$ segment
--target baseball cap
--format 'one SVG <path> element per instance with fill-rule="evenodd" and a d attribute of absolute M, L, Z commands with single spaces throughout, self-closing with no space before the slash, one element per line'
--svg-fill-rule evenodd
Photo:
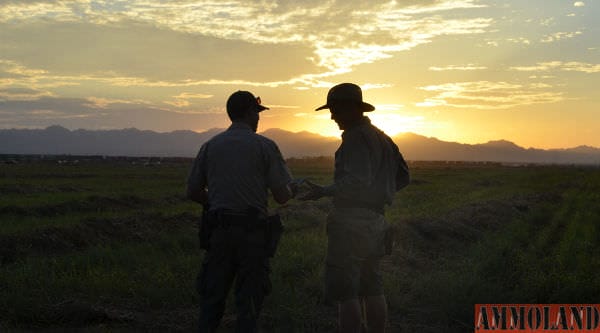
<path fill-rule="evenodd" d="M 228 112 L 244 112 L 250 108 L 254 107 L 258 113 L 270 108 L 261 105 L 261 101 L 260 97 L 255 97 L 251 92 L 238 90 L 231 95 L 230 96 L 227 101 L 226 106 Z"/>
<path fill-rule="evenodd" d="M 327 103 L 314 110 L 317 111 L 324 109 L 330 109 L 332 105 L 338 102 L 354 102 L 358 104 L 361 108 L 363 112 L 369 112 L 375 110 L 375 107 L 372 105 L 363 101 L 361 88 L 357 85 L 352 83 L 341 83 L 331 88 L 328 93 L 327 98 Z"/>

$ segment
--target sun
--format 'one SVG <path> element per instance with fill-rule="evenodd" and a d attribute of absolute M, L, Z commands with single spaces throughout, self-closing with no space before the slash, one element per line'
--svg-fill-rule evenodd
<path fill-rule="evenodd" d="M 374 125 L 390 136 L 394 136 L 406 132 L 419 132 L 423 128 L 424 118 L 419 116 L 404 116 L 397 113 L 389 112 L 379 112 L 375 111 L 366 115 L 370 118 L 373 125 Z"/>

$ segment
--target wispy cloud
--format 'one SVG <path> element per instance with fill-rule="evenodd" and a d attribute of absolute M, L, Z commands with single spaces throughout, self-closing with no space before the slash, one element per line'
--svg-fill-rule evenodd
<path fill-rule="evenodd" d="M 108 100 L 100 98 L 75 98 L 53 97 L 43 97 L 33 100 L 0 100 L 0 112 L 3 120 L 0 124 L 0 128 L 15 127 L 44 127 L 58 123 L 69 128 L 124 128 L 128 127 L 147 128 L 162 131 L 169 131 L 202 125 L 206 128 L 223 126 L 225 112 L 223 107 L 192 110 L 176 111 L 159 107 L 140 101 L 136 102 L 132 101 Z M 107 108 L 101 107 L 106 103 Z"/>
<path fill-rule="evenodd" d="M 270 104 L 265 105 L 271 109 L 299 109 L 300 107 L 301 106 L 293 105 L 284 105 Z"/>
<path fill-rule="evenodd" d="M 10 74 L 14 75 L 13 77 L 33 76 L 46 74 L 47 72 L 46 70 L 38 69 L 31 69 L 24 66 L 20 64 L 15 61 L 3 59 L 0 59 L 0 71 Z"/>
<path fill-rule="evenodd" d="M 542 62 L 538 63 L 534 66 L 521 66 L 511 67 L 512 70 L 523 71 L 538 71 L 542 72 L 553 71 L 568 71 L 588 73 L 600 73 L 600 64 L 595 64 L 579 62 L 571 62 L 554 61 L 550 62 Z"/>
<path fill-rule="evenodd" d="M 543 37 L 540 41 L 543 43 L 549 43 L 575 37 L 582 34 L 582 32 L 580 31 L 577 31 L 573 32 L 557 32 Z"/>
<path fill-rule="evenodd" d="M 176 99 L 173 101 L 165 101 L 164 103 L 175 106 L 176 107 L 187 107 L 191 104 L 189 100 L 192 99 L 207 99 L 213 97 L 213 95 L 207 94 L 191 93 L 185 92 L 175 96 L 171 96 Z"/>
<path fill-rule="evenodd" d="M 374 105 L 377 111 L 397 111 L 405 107 L 401 104 L 376 104 Z"/>
<path fill-rule="evenodd" d="M 152 104 L 148 101 L 138 99 L 130 100 L 118 99 L 114 99 L 98 97 L 91 96 L 84 99 L 88 102 L 82 104 L 92 108 L 102 109 L 106 109 L 112 105 L 118 104 L 123 105 L 145 105 L 147 106 Z"/>
<path fill-rule="evenodd" d="M 0 6 L 0 22 L 29 21 L 39 19 L 58 21 L 75 21 L 114 26 L 138 22 L 178 32 L 257 44 L 287 44 L 300 43 L 310 45 L 314 53 L 312 61 L 324 70 L 319 73 L 331 76 L 349 72 L 356 66 L 392 57 L 394 53 L 408 50 L 431 41 L 438 36 L 478 34 L 485 32 L 492 22 L 491 18 L 477 17 L 458 17 L 457 10 L 465 11 L 486 7 L 477 0 L 443 0 L 408 6 L 403 2 L 377 0 L 367 3 L 356 1 L 348 1 L 341 5 L 338 1 L 307 1 L 300 6 L 292 2 L 270 1 L 253 2 L 233 0 L 225 1 L 206 0 L 192 1 L 184 0 L 161 2 L 142 0 L 109 2 L 103 1 L 78 0 L 74 1 L 42 1 L 31 3 L 12 2 Z M 297 77 L 297 81 L 303 81 L 312 88 L 322 86 L 320 81 L 312 81 L 310 77 Z M 334 22 L 348 19 L 351 23 L 342 27 Z"/>
<path fill-rule="evenodd" d="M 584 7 L 585 5 L 586 4 L 582 1 L 578 1 L 573 4 L 576 7 Z"/>
<path fill-rule="evenodd" d="M 75 13 L 82 8 L 81 6 L 86 4 L 89 5 L 89 1 L 78 1 L 74 0 L 72 1 L 35 1 L 31 2 L 27 1 L 19 2 L 8 2 L 0 6 L 0 22 L 17 22 L 26 20 L 29 21 L 40 19 L 50 19 L 58 21 L 71 21 L 79 19 Z"/>
<path fill-rule="evenodd" d="M 54 95 L 54 94 L 48 91 L 43 91 L 34 89 L 26 88 L 0 88 L 0 100 L 17 100 L 21 101 L 38 99 L 42 97 L 50 97 Z"/>
<path fill-rule="evenodd" d="M 429 67 L 429 70 L 434 71 L 466 71 L 483 70 L 488 68 L 484 66 L 479 66 L 472 64 L 468 64 L 466 65 L 450 65 L 441 67 L 437 66 L 433 66 Z"/>
<path fill-rule="evenodd" d="M 377 89 L 388 88 L 394 86 L 391 84 L 373 83 L 365 83 L 361 85 L 361 88 L 363 91 Z"/>
<path fill-rule="evenodd" d="M 507 38 L 506 41 L 517 44 L 521 44 L 530 45 L 531 43 L 531 42 L 528 38 L 522 37 L 518 37 L 514 38 Z"/>
<path fill-rule="evenodd" d="M 485 110 L 486 109 L 505 109 L 519 106 L 544 103 L 552 103 L 564 100 L 565 98 L 561 92 L 554 92 L 550 90 L 551 86 L 547 84 L 543 83 L 522 84 L 502 82 L 478 81 L 474 82 L 466 82 L 450 83 L 426 86 L 419 88 L 425 91 L 435 93 L 435 96 L 428 98 L 424 101 L 416 104 L 420 107 L 450 106 L 450 107 Z"/>
<path fill-rule="evenodd" d="M 312 74 L 305 74 L 286 80 L 265 82 L 244 80 L 220 80 L 216 79 L 198 80 L 191 79 L 179 80 L 154 80 L 143 77 L 125 76 L 120 76 L 110 72 L 104 73 L 73 75 L 62 75 L 49 72 L 45 70 L 31 69 L 12 61 L 0 60 L 0 73 L 19 74 L 7 79 L 0 78 L 0 88 L 5 88 L 17 86 L 26 86 L 38 89 L 44 88 L 75 85 L 80 85 L 84 83 L 93 83 L 118 87 L 166 88 L 181 88 L 201 86 L 222 86 L 220 85 L 263 87 L 275 88 L 282 86 L 295 86 L 299 88 L 307 87 L 329 88 L 334 85 L 333 81 L 323 80 L 333 75 L 332 73 Z M 202 99 L 211 98 L 213 95 L 192 93 L 183 93 L 173 97 L 176 101 L 168 101 L 164 103 L 180 107 L 189 106 L 189 99 Z M 364 90 L 379 89 L 392 86 L 391 84 L 375 83 L 359 83 Z M 3 69 L 2 64 L 6 64 Z"/>

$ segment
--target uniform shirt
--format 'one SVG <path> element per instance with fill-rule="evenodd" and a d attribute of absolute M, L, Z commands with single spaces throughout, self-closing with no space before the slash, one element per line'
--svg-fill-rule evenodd
<path fill-rule="evenodd" d="M 211 209 L 225 209 L 236 212 L 244 212 L 251 207 L 258 208 L 263 214 L 267 214 L 267 190 L 286 186 L 292 179 L 291 175 L 276 144 L 272 140 L 255 133 L 246 123 L 234 122 L 228 129 L 212 138 L 201 147 L 190 172 L 188 179 L 188 191 L 195 194 L 208 188 L 208 199 Z"/>
<path fill-rule="evenodd" d="M 396 191 L 408 184 L 409 180 L 408 167 L 396 144 L 383 132 L 371 124 L 369 118 L 364 117 L 359 123 L 352 127 L 345 130 L 342 135 L 342 143 L 335 154 L 335 163 L 334 184 L 326 189 L 327 194 L 333 195 L 334 203 L 348 203 L 356 205 L 364 204 L 368 206 L 382 207 L 386 204 L 391 204 Z"/>

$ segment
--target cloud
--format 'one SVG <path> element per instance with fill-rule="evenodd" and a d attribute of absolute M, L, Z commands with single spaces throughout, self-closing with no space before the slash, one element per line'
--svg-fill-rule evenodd
<path fill-rule="evenodd" d="M 429 70 L 434 71 L 466 71 L 483 70 L 488 68 L 484 66 L 478 66 L 473 64 L 469 64 L 467 65 L 450 65 L 443 67 L 433 66 L 429 67 Z"/>
<path fill-rule="evenodd" d="M 578 1 L 573 4 L 575 8 L 576 7 L 584 7 L 585 5 L 585 3 L 581 1 Z"/>
<path fill-rule="evenodd" d="M 35 100 L 41 97 L 50 97 L 54 95 L 51 92 L 34 89 L 26 88 L 0 88 L 0 100 L 17 100 L 21 101 L 28 100 Z"/>
<path fill-rule="evenodd" d="M 116 99 L 103 98 L 91 96 L 84 99 L 88 102 L 82 105 L 98 109 L 106 109 L 110 106 L 114 106 L 115 104 L 122 105 L 150 105 L 151 103 L 147 101 L 136 99 L 132 100 Z"/>
<path fill-rule="evenodd" d="M 517 44 L 521 44 L 530 45 L 531 43 L 531 42 L 528 38 L 522 37 L 519 37 L 515 38 L 507 38 L 506 41 Z"/>
<path fill-rule="evenodd" d="M 549 43 L 557 41 L 564 39 L 572 38 L 576 36 L 580 35 L 583 33 L 581 31 L 577 31 L 575 32 L 557 32 L 543 37 L 541 40 L 542 43 Z"/>
<path fill-rule="evenodd" d="M 62 75 L 54 74 L 45 70 L 31 69 L 15 62 L 0 60 L 0 88 L 11 88 L 24 86 L 36 89 L 43 89 L 52 87 L 90 85 L 126 88 L 182 88 L 226 86 L 241 86 L 274 88 L 284 86 L 292 86 L 300 90 L 317 87 L 322 88 L 331 88 L 335 83 L 323 79 L 332 75 L 331 73 L 315 74 L 306 74 L 286 80 L 265 82 L 244 80 L 220 80 L 216 79 L 200 80 L 187 79 L 183 80 L 153 80 L 145 77 L 119 76 L 114 73 L 108 72 L 92 74 L 72 75 Z M 191 106 L 190 99 L 207 99 L 214 96 L 211 94 L 185 92 L 174 96 L 175 101 L 164 101 L 166 104 L 181 108 Z M 393 85 L 378 83 L 360 83 L 364 90 L 386 88 Z M 11 75 L 15 73 L 20 74 L 8 79 L 2 79 L 2 75 Z M 6 65 L 3 72 L 2 64 Z"/>
<path fill-rule="evenodd" d="M 207 80 L 212 79 L 225 81 L 234 80 L 278 81 L 321 70 L 314 62 L 308 59 L 313 54 L 313 47 L 299 43 L 284 46 L 276 44 L 259 44 L 241 40 L 225 40 L 212 36 L 194 35 L 157 27 L 148 23 L 124 22 L 113 25 L 98 25 L 88 22 L 38 22 L 34 21 L 23 24 L 0 24 L 0 53 L 3 59 L 16 61 L 25 66 L 63 75 L 93 75 L 110 73 L 114 76 L 143 77 L 153 80 Z"/>
<path fill-rule="evenodd" d="M 89 1 L 76 1 L 74 0 L 69 2 L 65 1 L 8 1 L 1 5 L 0 6 L 0 22 L 14 22 L 27 21 L 39 19 L 50 19 L 58 21 L 70 21 L 77 20 L 76 10 Z"/>
<path fill-rule="evenodd" d="M 271 109 L 299 109 L 300 107 L 301 106 L 293 105 L 281 105 L 273 104 L 272 104 L 265 105 Z"/>
<path fill-rule="evenodd" d="M 224 127 L 227 122 L 226 115 L 222 107 L 218 110 L 208 108 L 194 112 L 175 112 L 142 102 L 138 102 L 84 98 L 41 97 L 35 100 L 16 100 L 0 101 L 0 111 L 3 121 L 0 127 L 4 128 L 17 127 L 45 127 L 58 123 L 69 128 L 126 128 L 130 127 L 143 128 L 152 128 L 158 131 L 169 131 L 203 126 L 203 128 Z M 104 102 L 109 107 L 103 108 Z"/>
<path fill-rule="evenodd" d="M 474 82 L 461 82 L 427 86 L 419 88 L 425 91 L 437 94 L 415 105 L 421 107 L 431 107 L 444 106 L 460 108 L 486 110 L 487 109 L 504 109 L 527 105 L 545 103 L 553 103 L 561 101 L 565 99 L 562 93 L 550 91 L 551 86 L 545 83 L 521 84 L 502 82 L 478 81 Z"/>
<path fill-rule="evenodd" d="M 300 3 L 288 1 L 267 1 L 255 2 L 231 0 L 226 2 L 213 0 L 199 1 L 177 1 L 161 2 L 142 0 L 109 2 L 107 1 L 69 1 L 11 2 L 0 7 L 0 22 L 36 22 L 90 25 L 99 30 L 121 30 L 120 34 L 115 32 L 111 41 L 123 47 L 123 51 L 113 47 L 109 49 L 127 57 L 134 55 L 148 58 L 148 52 L 132 52 L 132 48 L 139 46 L 139 35 L 143 36 L 146 45 L 152 45 L 160 35 L 160 41 L 172 40 L 163 35 L 172 32 L 190 39 L 199 38 L 217 40 L 226 45 L 228 41 L 243 43 L 273 50 L 272 46 L 285 44 L 286 47 L 277 52 L 284 52 L 290 47 L 306 47 L 305 59 L 321 69 L 311 69 L 306 63 L 304 73 L 336 75 L 349 72 L 356 66 L 390 58 L 393 54 L 428 43 L 438 36 L 476 34 L 485 32 L 492 22 L 489 18 L 468 16 L 461 18 L 458 10 L 466 11 L 486 7 L 477 0 L 408 1 L 374 1 L 367 3 L 359 1 L 304 1 Z M 69 44 L 85 43 L 92 49 L 87 51 L 92 55 L 96 48 L 93 44 L 108 45 L 99 34 L 88 30 L 68 29 L 72 38 L 56 39 L 49 35 L 48 41 Z M 135 76 L 149 76 L 152 71 L 145 61 L 124 62 L 131 68 L 123 68 Z M 154 33 L 139 34 L 138 29 L 144 26 L 152 26 L 158 30 Z M 286 57 L 274 62 L 272 57 L 266 57 L 270 63 L 289 65 L 290 59 Z M 87 48 L 79 48 L 77 59 L 87 59 L 79 53 L 86 52 Z M 173 73 L 165 69 L 158 67 L 157 74 Z M 155 51 L 169 54 L 169 47 L 164 47 Z M 128 38 L 128 32 L 137 34 L 137 39 Z M 351 23 L 342 26 L 337 23 L 342 19 Z M 256 52 L 239 52 L 246 57 Z M 227 61 L 228 57 L 220 57 L 221 62 Z M 64 34 L 66 30 L 60 30 L 58 35 Z M 130 72 L 136 69 L 144 72 Z M 101 64 L 106 59 L 99 59 Z"/>
<path fill-rule="evenodd" d="M 175 96 L 171 96 L 176 99 L 173 101 L 165 101 L 164 103 L 178 107 L 178 108 L 190 106 L 190 104 L 189 100 L 192 99 L 207 99 L 212 97 L 214 96 L 209 94 L 189 93 L 185 92 Z"/>
<path fill-rule="evenodd" d="M 600 73 L 600 64 L 595 64 L 579 62 L 572 62 L 552 61 L 550 62 L 542 62 L 538 63 L 534 66 L 519 66 L 511 67 L 512 70 L 529 72 L 534 71 L 542 72 L 555 71 L 569 71 L 573 72 L 594 73 Z"/>
<path fill-rule="evenodd" d="M 375 107 L 377 111 L 397 111 L 403 108 L 405 106 L 401 104 L 374 104 Z"/>
<path fill-rule="evenodd" d="M 94 101 L 82 98 L 65 98 L 45 96 L 35 99 L 17 99 L 0 101 L 0 109 L 5 111 L 16 119 L 23 119 L 35 114 L 37 118 L 42 117 L 45 119 L 54 117 L 60 119 L 88 117 L 101 114 L 98 108 L 92 105 Z"/>
<path fill-rule="evenodd" d="M 30 69 L 23 66 L 15 61 L 4 59 L 0 59 L 0 71 L 5 72 L 3 73 L 11 74 L 15 77 L 22 77 L 40 75 L 47 73 L 47 70 L 37 69 Z"/>
<path fill-rule="evenodd" d="M 373 83 L 365 83 L 360 85 L 362 90 L 364 91 L 376 89 L 388 88 L 394 86 L 391 84 Z"/>

